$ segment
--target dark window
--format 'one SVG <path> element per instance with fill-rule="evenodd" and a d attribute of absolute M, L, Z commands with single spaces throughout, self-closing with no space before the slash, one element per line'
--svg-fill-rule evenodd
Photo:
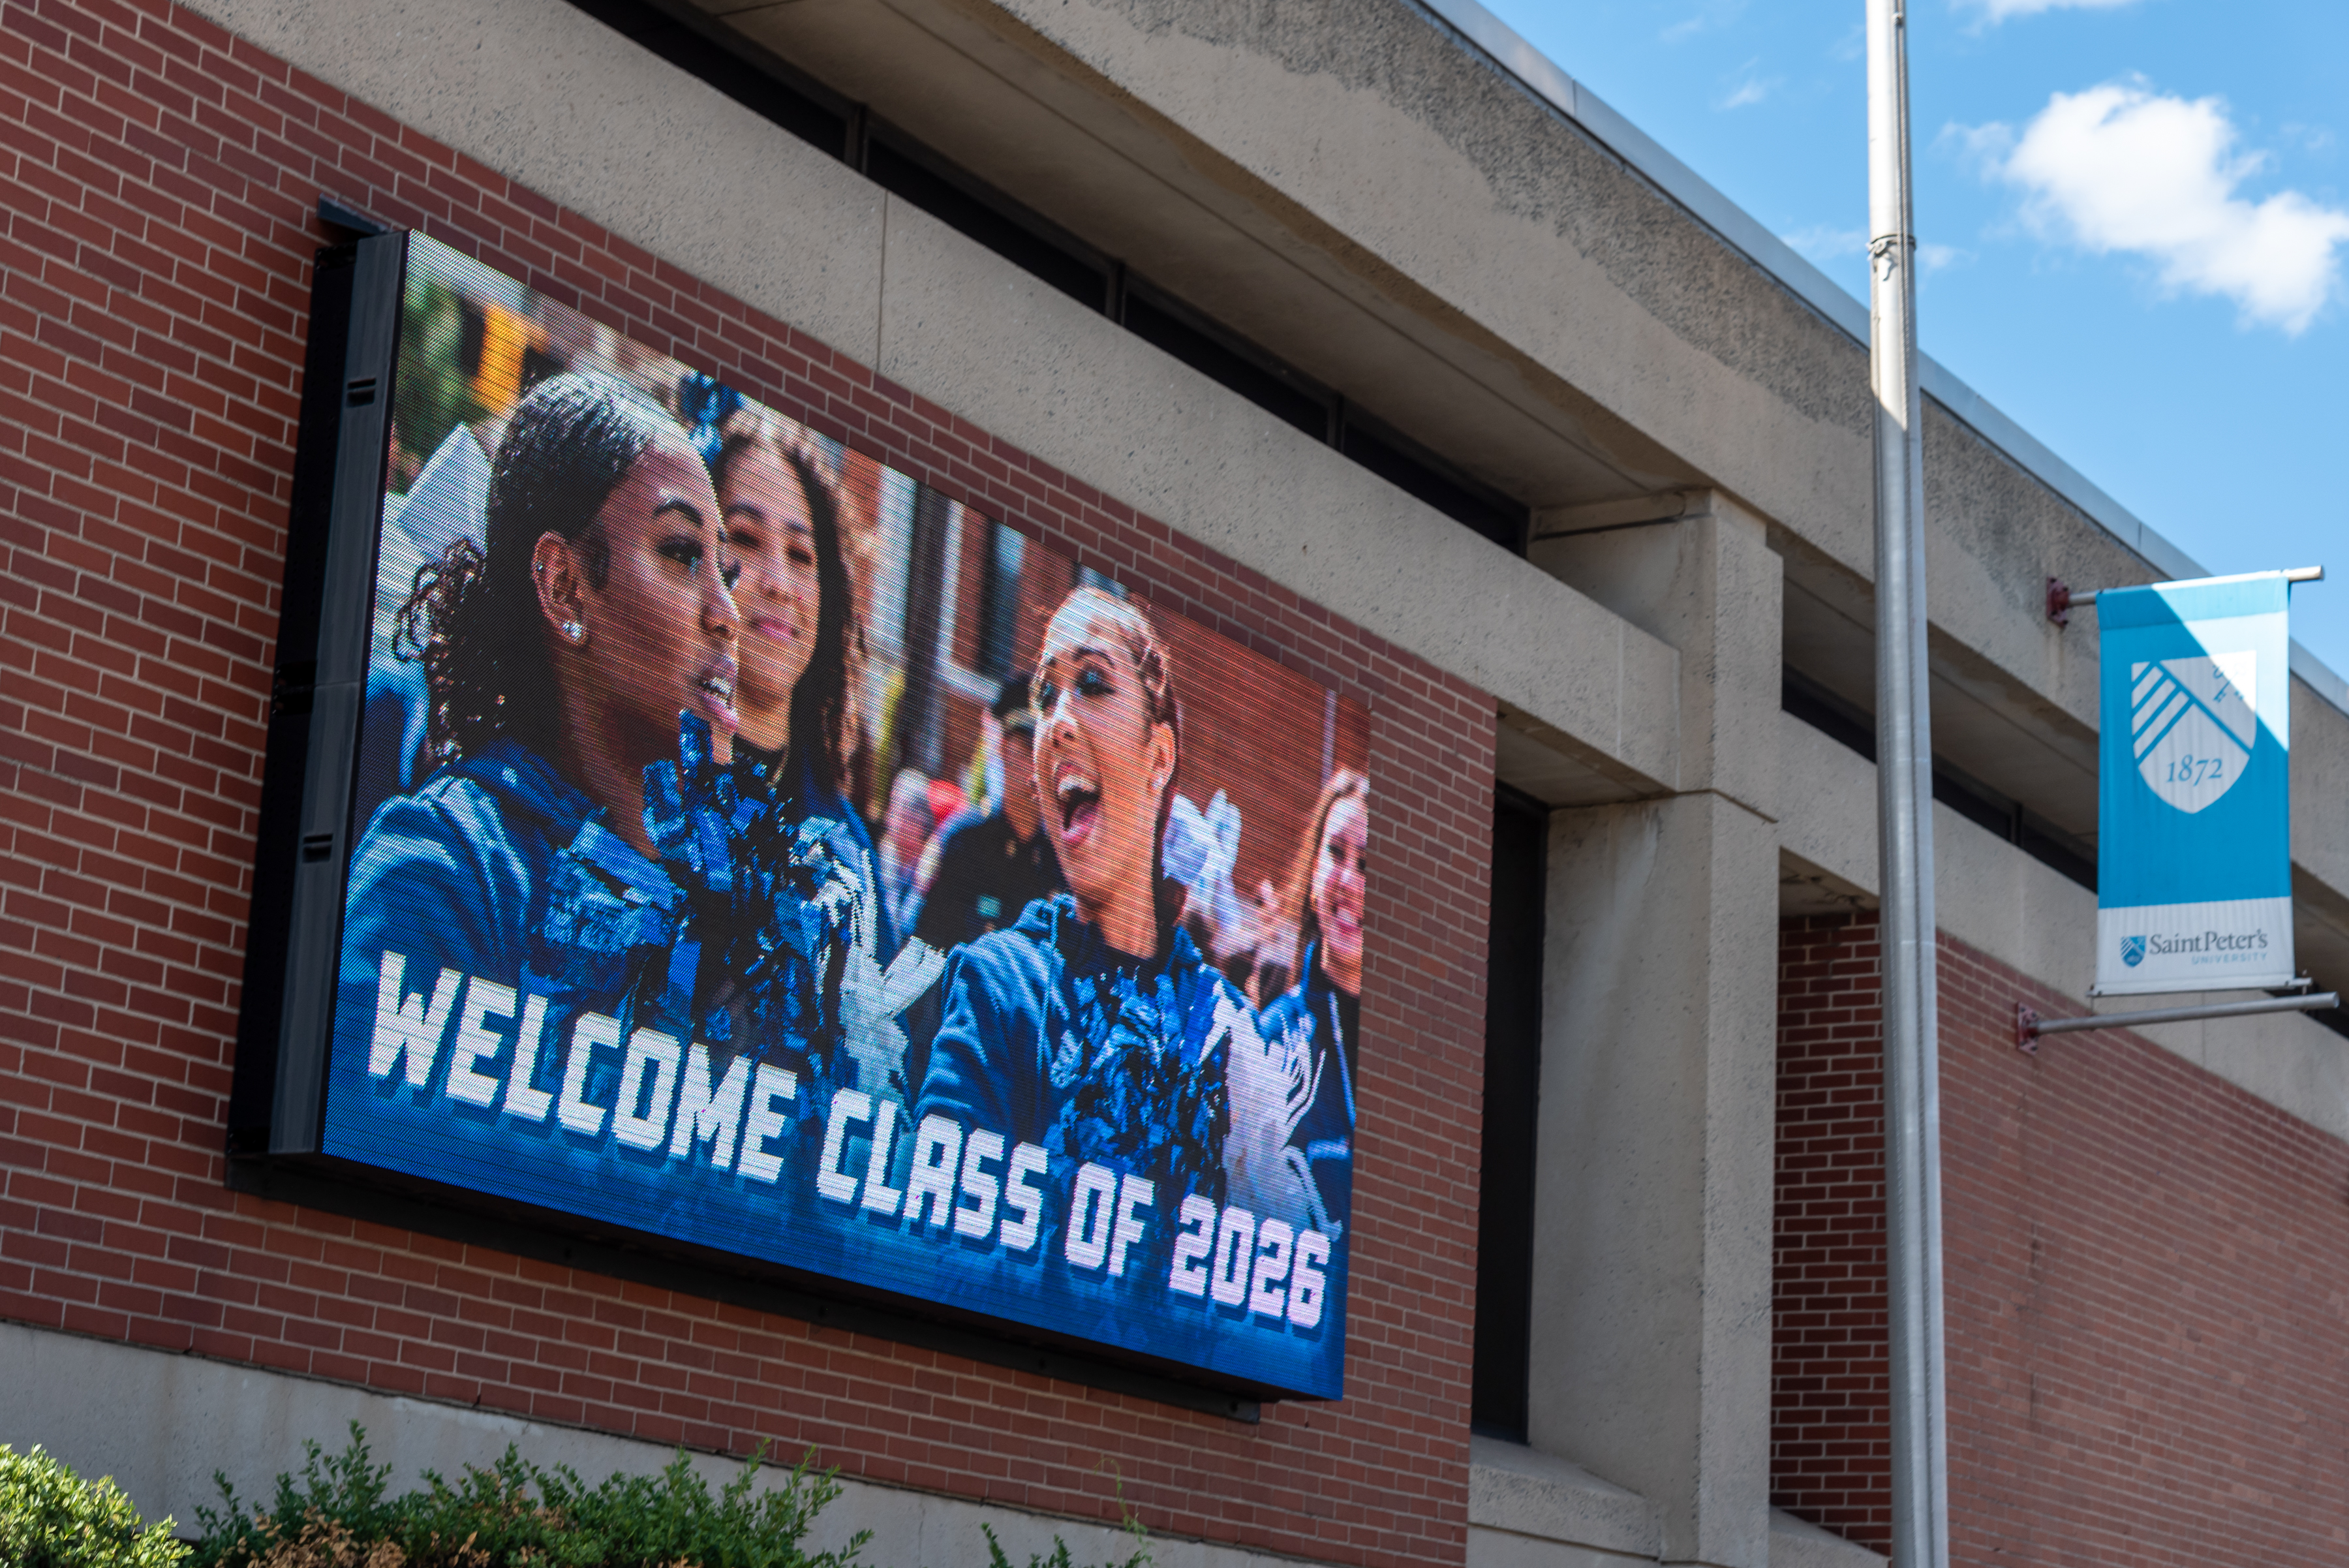
<path fill-rule="evenodd" d="M 1487 997 L 1471 1415 L 1474 1431 L 1517 1442 L 1526 1441 L 1536 1158 L 1541 1045 L 1541 1002 L 1547 808 L 1501 785 L 1495 798 L 1488 945 Z"/>
<path fill-rule="evenodd" d="M 1782 667 L 1782 709 L 1873 763 L 1876 757 L 1875 721 L 1866 712 L 1790 667 Z"/>
<path fill-rule="evenodd" d="M 1530 515 L 1525 505 L 1475 481 L 1394 431 L 1375 427 L 1343 408 L 1335 394 L 1201 315 L 1139 284 L 1129 290 L 1120 265 L 893 128 L 867 124 L 862 109 L 730 33 L 720 22 L 671 15 L 672 0 L 571 0 L 572 4 L 671 63 L 803 139 L 857 167 L 876 183 L 1090 308 L 1106 313 L 1156 347 L 1291 425 L 1336 446 L 1347 457 L 1506 549 L 1523 555 Z"/>
<path fill-rule="evenodd" d="M 950 177 L 934 160 L 901 142 L 894 133 L 874 132 L 868 137 L 864 171 L 874 182 L 1093 310 L 1106 309 L 1111 272 L 1107 264 L 1082 253 L 1073 241 L 1050 234 L 1049 226 L 995 192 L 986 192 L 966 180 Z"/>
<path fill-rule="evenodd" d="M 1392 433 L 1369 428 L 1350 410 L 1346 418 L 1341 448 L 1343 454 L 1412 495 L 1513 553 L 1525 553 L 1529 519 L 1527 509 L 1449 471 L 1444 464 Z"/>
<path fill-rule="evenodd" d="M 2092 846 L 2044 821 L 2021 805 L 1936 756 L 1933 766 L 1933 799 L 2092 891 L 2096 886 L 2095 852 Z M 1790 667 L 1782 670 L 1782 709 L 1873 762 L 1877 747 L 1874 719 L 1847 700 Z"/>
<path fill-rule="evenodd" d="M 458 303 L 460 314 L 460 337 L 456 358 L 457 368 L 467 379 L 478 377 L 487 336 L 487 317 L 482 309 L 472 299 L 460 297 Z"/>
<path fill-rule="evenodd" d="M 1933 772 L 1933 796 L 1935 800 L 2010 844 L 2020 842 L 2021 812 L 2017 804 L 1936 760 Z"/>
<path fill-rule="evenodd" d="M 1244 351 L 1179 306 L 1136 288 L 1129 291 L 1124 304 L 1123 326 L 1174 358 L 1322 442 L 1330 441 L 1334 401 L 1330 395 L 1269 366 L 1264 357 Z"/>
<path fill-rule="evenodd" d="M 1016 531 L 999 523 L 992 525 L 992 535 L 983 564 L 978 625 L 978 672 L 999 682 L 1011 675 L 1019 586 L 1024 562 L 1025 538 Z"/>
<path fill-rule="evenodd" d="M 574 5 L 636 43 L 783 129 L 837 158 L 844 153 L 851 118 L 848 104 L 771 57 L 745 58 L 743 43 L 721 43 L 692 25 L 669 15 L 652 0 L 571 0 Z"/>
<path fill-rule="evenodd" d="M 2016 842 L 2027 853 L 2093 892 L 2097 886 L 2095 856 L 2092 847 L 2071 836 L 2047 826 L 2026 810 L 2022 813 Z"/>

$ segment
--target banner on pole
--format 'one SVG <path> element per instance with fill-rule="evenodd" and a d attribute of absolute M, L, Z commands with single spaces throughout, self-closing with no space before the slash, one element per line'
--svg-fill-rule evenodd
<path fill-rule="evenodd" d="M 2095 597 L 2102 640 L 2097 995 L 2278 987 L 2294 974 L 2290 877 L 2288 579 L 2281 571 L 2105 591 Z"/>

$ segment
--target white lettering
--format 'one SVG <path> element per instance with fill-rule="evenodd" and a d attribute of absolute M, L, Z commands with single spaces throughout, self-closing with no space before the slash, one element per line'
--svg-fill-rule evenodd
<path fill-rule="evenodd" d="M 779 1179 L 782 1166 L 781 1158 L 766 1148 L 767 1141 L 782 1137 L 786 1129 L 785 1118 L 772 1108 L 776 1102 L 796 1099 L 796 1075 L 789 1070 L 761 1064 L 757 1068 L 746 1111 L 738 1169 L 745 1176 L 770 1185 Z"/>
<path fill-rule="evenodd" d="M 817 1180 L 818 1191 L 825 1198 L 845 1203 L 855 1202 L 858 1191 L 858 1179 L 839 1168 L 850 1127 L 872 1119 L 873 1103 L 870 1096 L 854 1089 L 837 1091 L 831 1106 Z"/>
<path fill-rule="evenodd" d="M 1206 1262 L 1214 1243 L 1217 1216 L 1216 1206 L 1205 1198 L 1191 1194 L 1183 1200 L 1174 1247 L 1169 1288 L 1178 1293 L 1196 1298 L 1205 1297 L 1208 1281 Z"/>
<path fill-rule="evenodd" d="M 604 1014 L 585 1013 L 574 1022 L 557 1110 L 558 1117 L 564 1128 L 582 1135 L 599 1136 L 604 1128 L 609 1107 L 585 1099 L 586 1080 L 595 1048 L 620 1049 L 621 1036 L 618 1022 Z"/>
<path fill-rule="evenodd" d="M 984 1241 L 994 1230 L 999 1197 L 999 1179 L 985 1168 L 985 1162 L 1001 1159 L 1004 1150 L 1003 1136 L 991 1131 L 976 1130 L 966 1138 L 959 1181 L 960 1194 L 971 1200 L 972 1207 L 956 1206 L 953 1226 L 958 1235 Z"/>
<path fill-rule="evenodd" d="M 681 1046 L 675 1037 L 647 1029 L 637 1029 L 631 1033 L 619 1091 L 615 1103 L 615 1133 L 621 1145 L 646 1150 L 659 1149 L 667 1137 L 671 1106 L 676 1097 Z"/>
<path fill-rule="evenodd" d="M 511 987 L 473 977 L 468 981 L 459 1015 L 459 1024 L 446 1085 L 450 1098 L 484 1107 L 493 1105 L 501 1085 L 499 1080 L 478 1070 L 481 1064 L 504 1048 L 504 1035 L 489 1028 L 490 1017 L 510 1022 L 515 1014 L 516 992 Z"/>
<path fill-rule="evenodd" d="M 910 1225 L 936 1227 L 942 1234 L 949 1227 L 956 1205 L 955 1187 L 964 1138 L 958 1124 L 944 1115 L 933 1114 L 923 1119 L 916 1134 L 905 1194 L 905 1215 Z"/>
<path fill-rule="evenodd" d="M 379 961 L 378 1009 L 369 1060 L 369 1076 L 376 1078 L 388 1077 L 398 1064 L 408 1085 L 420 1089 L 427 1085 L 437 1059 L 443 1033 L 465 978 L 458 969 L 442 969 L 433 988 L 415 999 L 404 996 L 407 962 L 406 955 L 387 950 Z"/>
<path fill-rule="evenodd" d="M 750 1077 L 750 1064 L 747 1057 L 738 1057 L 730 1064 L 721 1079 L 714 1073 L 709 1048 L 698 1040 L 691 1045 L 681 1071 L 674 1125 L 669 1140 L 668 1158 L 690 1160 L 695 1146 L 705 1140 L 710 1143 L 709 1164 L 717 1169 L 730 1169 L 733 1165 L 736 1137 Z"/>
<path fill-rule="evenodd" d="M 1279 1318 L 1286 1314 L 1287 1278 L 1290 1272 L 1295 1231 L 1287 1221 L 1267 1218 L 1257 1231 L 1253 1282 L 1249 1303 L 1250 1313 Z"/>
<path fill-rule="evenodd" d="M 1004 1220 L 999 1235 L 1000 1244 L 1010 1251 L 1026 1252 L 1034 1248 L 1040 1238 L 1044 1192 L 1031 1179 L 1045 1172 L 1049 1162 L 1045 1149 L 1032 1143 L 1022 1143 L 1015 1147 L 1005 1171 L 1003 1199 L 1006 1209 L 1019 1217 Z"/>
<path fill-rule="evenodd" d="M 1287 1314 L 1289 1324 L 1302 1329 L 1313 1329 L 1322 1321 L 1326 1291 L 1325 1267 L 1331 1252 L 1329 1236 L 1317 1231 L 1307 1230 L 1296 1236 L 1294 1278 L 1289 1289 Z"/>
<path fill-rule="evenodd" d="M 1218 1304 L 1234 1307 L 1245 1305 L 1249 1293 L 1256 1231 L 1255 1218 L 1250 1211 L 1235 1207 L 1226 1209 L 1222 1213 L 1210 1271 L 1210 1294 Z"/>
<path fill-rule="evenodd" d="M 1089 1271 L 1101 1269 L 1106 1261 L 1111 1241 L 1118 1178 L 1106 1167 L 1089 1162 L 1080 1167 L 1071 1194 L 1064 1243 L 1064 1258 L 1078 1268 Z"/>
<path fill-rule="evenodd" d="M 529 1123 L 543 1123 L 554 1103 L 554 1096 L 532 1086 L 532 1080 L 544 1043 L 549 998 L 533 994 L 524 1000 L 523 1016 L 504 1090 L 504 1113 Z"/>
<path fill-rule="evenodd" d="M 885 1098 L 879 1102 L 874 1115 L 862 1206 L 865 1210 L 884 1215 L 896 1215 L 904 1199 L 905 1192 L 885 1185 L 893 1158 L 899 1108 L 897 1101 Z"/>
<path fill-rule="evenodd" d="M 1140 1211 L 1152 1208 L 1154 1201 L 1154 1182 L 1128 1173 L 1119 1179 L 1108 1265 L 1110 1277 L 1122 1277 L 1130 1248 L 1143 1241 L 1145 1231 Z"/>

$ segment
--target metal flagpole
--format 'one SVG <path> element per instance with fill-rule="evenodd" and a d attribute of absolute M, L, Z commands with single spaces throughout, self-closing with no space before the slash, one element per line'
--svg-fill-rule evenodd
<path fill-rule="evenodd" d="M 1947 1527 L 1934 905 L 1920 405 L 1916 357 L 1914 262 L 1904 0 L 1868 0 L 1871 374 L 1875 396 L 1877 691 L 1892 1437 L 1893 1562 L 1899 1568 L 1947 1568 Z"/>

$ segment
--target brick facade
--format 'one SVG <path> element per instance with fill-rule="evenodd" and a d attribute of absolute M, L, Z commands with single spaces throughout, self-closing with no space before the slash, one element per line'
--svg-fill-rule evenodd
<path fill-rule="evenodd" d="M 0 860 L 0 1317 L 715 1449 L 814 1447 L 848 1474 L 1080 1515 L 1115 1517 L 1118 1487 L 1152 1529 L 1361 1563 L 1459 1562 L 1465 1544 L 1466 1421 L 1494 704 L 1466 687 L 587 223 L 160 0 L 0 0 L 0 501 L 5 808 Z M 1274 1406 L 1249 1427 L 226 1190 L 222 1143 L 307 298 L 320 190 L 431 234 L 657 349 L 675 355 L 1368 706 L 1376 794 L 1348 1391 L 1340 1406 Z"/>
<path fill-rule="evenodd" d="M 1771 1455 L 1771 1502 L 1880 1551 L 1889 1539 L 1889 1409 L 1884 1213 L 1879 947 L 1873 914 L 1789 920 L 1780 935 Z"/>
<path fill-rule="evenodd" d="M 2349 1147 L 2163 1049 L 2121 1031 L 2051 1037 L 2033 1058 L 2013 1048 L 2013 1004 L 2069 1015 L 2080 1006 L 1945 936 L 1940 945 L 1951 1552 L 1952 1561 L 2219 1565 L 2340 1561 L 2349 1546 L 2342 1457 L 2349 1449 L 2349 1298 L 2336 1263 L 2349 1247 Z M 1872 916 L 1789 920 L 1782 932 L 1773 1482 L 1774 1501 L 1881 1551 L 1889 1542 L 1889 1467 L 1884 1282 L 1878 958 Z"/>

